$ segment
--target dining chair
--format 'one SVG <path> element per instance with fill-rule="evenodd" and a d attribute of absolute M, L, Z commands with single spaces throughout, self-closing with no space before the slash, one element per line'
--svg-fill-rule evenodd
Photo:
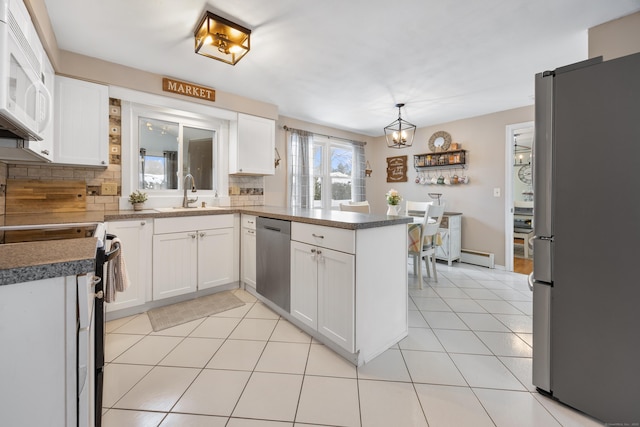
<path fill-rule="evenodd" d="M 429 263 L 429 257 L 431 258 L 434 280 L 437 282 L 436 260 L 435 253 L 437 245 L 437 235 L 444 211 L 445 205 L 439 205 L 429 204 L 424 214 L 422 224 L 420 225 L 419 242 L 417 245 L 410 245 L 408 254 L 413 257 L 414 275 L 418 275 L 420 288 L 421 290 L 423 286 L 421 260 L 424 259 L 428 277 L 431 277 Z"/>
<path fill-rule="evenodd" d="M 341 202 L 339 206 L 341 211 L 347 211 L 365 213 L 370 213 L 370 206 L 367 200 L 363 202 L 349 202 L 348 204 L 342 203 Z"/>
<path fill-rule="evenodd" d="M 423 217 L 429 205 L 433 204 L 433 202 L 420 202 L 407 200 L 405 207 L 405 216 L 412 216 L 417 217 L 415 216 Z"/>

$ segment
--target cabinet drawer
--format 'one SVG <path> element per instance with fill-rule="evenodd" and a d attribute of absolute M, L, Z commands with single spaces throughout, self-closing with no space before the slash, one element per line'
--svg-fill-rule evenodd
<path fill-rule="evenodd" d="M 291 239 L 302 242 L 352 254 L 355 253 L 355 232 L 351 230 L 316 225 L 296 222 L 292 222 L 291 227 Z"/>
<path fill-rule="evenodd" d="M 177 232 L 183 232 L 197 230 L 224 228 L 232 228 L 234 225 L 233 214 L 224 214 L 220 215 L 208 215 L 167 218 L 159 218 L 154 220 L 154 234 L 161 234 Z"/>
<path fill-rule="evenodd" d="M 242 227 L 254 230 L 256 229 L 256 216 L 252 215 L 250 215 L 242 214 Z"/>

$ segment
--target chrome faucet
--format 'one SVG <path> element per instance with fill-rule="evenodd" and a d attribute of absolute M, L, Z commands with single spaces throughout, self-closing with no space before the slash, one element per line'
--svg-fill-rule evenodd
<path fill-rule="evenodd" d="M 190 182 L 191 192 L 197 192 L 197 190 L 194 178 L 189 172 L 184 178 L 183 189 L 184 193 L 183 198 L 182 208 L 190 208 L 189 204 L 198 201 L 197 195 L 194 199 L 189 199 L 187 196 L 187 183 Z"/>

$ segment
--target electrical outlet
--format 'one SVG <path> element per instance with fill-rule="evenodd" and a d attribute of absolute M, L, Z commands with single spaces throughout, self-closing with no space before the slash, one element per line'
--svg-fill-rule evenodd
<path fill-rule="evenodd" d="M 493 191 L 493 196 L 496 197 L 500 197 L 501 195 L 501 189 L 499 188 L 494 188 Z"/>
<path fill-rule="evenodd" d="M 102 183 L 101 186 L 101 195 L 113 195 L 111 196 L 117 195 L 117 183 Z"/>

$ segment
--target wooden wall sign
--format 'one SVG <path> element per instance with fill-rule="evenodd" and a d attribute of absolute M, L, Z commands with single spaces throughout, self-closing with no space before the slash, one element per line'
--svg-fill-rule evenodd
<path fill-rule="evenodd" d="M 407 173 L 407 160 L 408 156 L 403 156 L 389 157 L 386 159 L 387 163 L 387 182 L 408 182 Z"/>
<path fill-rule="evenodd" d="M 214 89 L 201 86 L 186 82 L 175 80 L 168 78 L 163 78 L 163 91 L 165 91 L 215 102 L 215 91 Z"/>

